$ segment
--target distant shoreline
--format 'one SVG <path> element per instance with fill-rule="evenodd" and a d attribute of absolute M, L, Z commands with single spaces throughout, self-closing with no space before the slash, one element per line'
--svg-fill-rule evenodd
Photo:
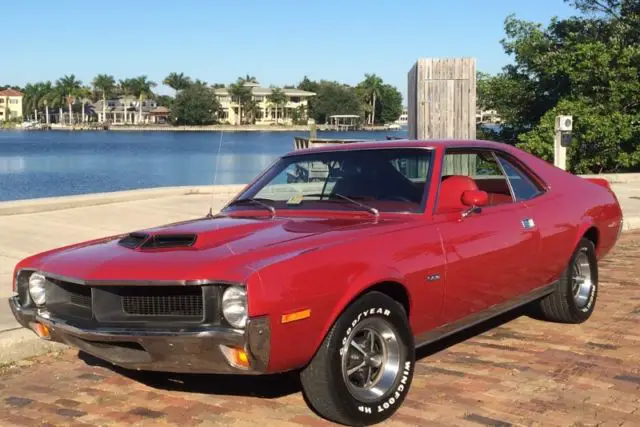
<path fill-rule="evenodd" d="M 87 131 L 103 131 L 126 132 L 218 132 L 222 131 L 227 132 L 310 132 L 309 125 L 284 126 L 234 125 L 183 126 L 159 126 L 149 125 L 137 126 L 133 125 L 119 126 L 112 126 L 105 130 L 100 127 L 88 126 L 58 126 L 54 125 L 47 129 L 38 129 L 22 128 L 18 126 L 11 128 L 5 128 L 10 130 L 41 131 L 45 130 L 78 132 Z M 375 126 L 359 129 L 358 131 L 370 132 L 375 131 L 396 131 L 392 129 L 388 129 L 383 126 Z M 335 130 L 323 125 L 318 125 L 316 129 L 318 132 L 331 131 Z"/>

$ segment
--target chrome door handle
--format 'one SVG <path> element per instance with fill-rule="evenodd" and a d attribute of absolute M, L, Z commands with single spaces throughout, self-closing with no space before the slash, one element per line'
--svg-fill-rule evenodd
<path fill-rule="evenodd" d="M 528 230 L 533 228 L 535 227 L 535 223 L 533 219 L 531 218 L 525 218 L 521 220 L 521 223 L 524 229 Z"/>

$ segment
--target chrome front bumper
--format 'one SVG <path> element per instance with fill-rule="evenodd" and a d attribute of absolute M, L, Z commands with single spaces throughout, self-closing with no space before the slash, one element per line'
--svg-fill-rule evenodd
<path fill-rule="evenodd" d="M 200 327 L 173 329 L 164 328 L 106 327 L 85 328 L 72 324 L 65 320 L 52 317 L 45 310 L 21 307 L 17 297 L 11 297 L 8 301 L 14 316 L 21 325 L 32 330 L 37 323 L 47 326 L 49 333 L 49 340 L 64 343 L 119 366 L 130 369 L 172 372 L 203 373 L 256 374 L 265 373 L 268 367 L 270 348 L 270 332 L 268 319 L 264 317 L 250 319 L 244 331 L 222 327 Z M 243 348 L 248 356 L 250 367 L 246 369 L 233 366 L 222 350 L 222 346 Z"/>

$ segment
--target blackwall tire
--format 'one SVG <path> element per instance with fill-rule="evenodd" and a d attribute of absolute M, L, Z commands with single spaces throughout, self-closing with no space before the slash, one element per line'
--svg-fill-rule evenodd
<path fill-rule="evenodd" d="M 539 301 L 539 309 L 544 319 L 556 322 L 576 324 L 586 321 L 591 315 L 595 307 L 598 290 L 598 266 L 593 243 L 589 240 L 584 238 L 580 241 L 560 279 L 557 283 L 553 293 Z"/>
<path fill-rule="evenodd" d="M 369 425 L 378 423 L 388 418 L 400 407 L 408 392 L 414 372 L 415 356 L 413 337 L 404 308 L 398 302 L 380 292 L 369 292 L 353 302 L 338 318 L 328 333 L 313 359 L 301 373 L 301 383 L 306 400 L 318 414 L 332 421 L 347 425 Z"/>

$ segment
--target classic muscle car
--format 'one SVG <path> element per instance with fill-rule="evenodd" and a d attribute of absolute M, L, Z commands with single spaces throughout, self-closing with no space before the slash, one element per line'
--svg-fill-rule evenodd
<path fill-rule="evenodd" d="M 622 229 L 622 213 L 616 198 L 605 180 L 576 177 L 516 148 L 486 141 L 393 141 L 352 144 L 303 150 L 283 156 L 254 180 L 216 215 L 60 248 L 30 257 L 17 264 L 10 306 L 19 322 L 45 339 L 62 342 L 125 368 L 177 372 L 236 374 L 262 374 L 298 370 L 306 400 L 321 416 L 345 424 L 374 424 L 391 416 L 406 398 L 414 373 L 416 348 L 526 303 L 551 322 L 580 323 L 591 317 L 598 293 L 598 260 L 612 249 Z"/>

